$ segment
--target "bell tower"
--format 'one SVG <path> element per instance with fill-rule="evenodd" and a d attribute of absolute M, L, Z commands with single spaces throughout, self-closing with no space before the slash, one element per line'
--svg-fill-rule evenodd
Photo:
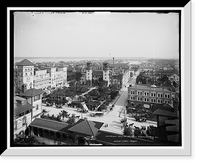
<path fill-rule="evenodd" d="M 90 86 L 92 86 L 92 71 L 91 62 L 87 62 L 86 71 L 86 83 Z"/>
<path fill-rule="evenodd" d="M 109 63 L 105 62 L 103 64 L 103 81 L 106 81 L 107 82 L 107 86 L 109 86 L 110 83 L 109 70 L 108 64 Z"/>

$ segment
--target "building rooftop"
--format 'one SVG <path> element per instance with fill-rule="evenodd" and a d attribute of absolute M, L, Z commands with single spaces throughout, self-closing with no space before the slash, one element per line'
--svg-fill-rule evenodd
<path fill-rule="evenodd" d="M 29 97 L 31 97 L 44 93 L 43 91 L 38 89 L 32 88 L 27 90 L 23 93 L 22 91 L 20 94 L 20 96 Z"/>
<path fill-rule="evenodd" d="M 34 64 L 28 60 L 26 59 L 25 59 L 21 61 L 16 64 L 18 66 L 35 66 L 35 64 Z"/>
<path fill-rule="evenodd" d="M 115 64 L 109 64 L 110 69 L 111 68 L 120 67 L 123 69 L 129 69 L 129 67 L 128 63 L 117 63 Z"/>
<path fill-rule="evenodd" d="M 15 102 L 16 106 L 14 109 L 14 117 L 16 118 L 20 115 L 18 114 L 25 113 L 27 111 L 32 109 L 34 107 L 30 105 L 32 104 L 29 104 L 27 101 L 25 105 L 21 105 L 20 103 L 16 103 Z"/>
<path fill-rule="evenodd" d="M 140 90 L 147 90 L 158 91 L 171 92 L 171 91 L 163 87 L 156 87 L 153 85 L 154 86 L 147 84 L 148 85 L 141 84 L 143 85 L 139 85 L 129 86 L 129 88 L 132 88 Z"/>
<path fill-rule="evenodd" d="M 58 131 L 66 133 L 71 126 L 69 124 L 62 122 L 55 121 L 47 119 L 40 118 L 36 118 L 30 125 L 31 126 L 39 128 L 46 129 L 54 131 L 58 132 L 56 131 Z"/>
<path fill-rule="evenodd" d="M 165 109 L 161 108 L 158 109 L 154 112 L 152 113 L 155 115 L 162 116 L 173 117 L 177 117 L 177 113 L 169 111 Z"/>
<path fill-rule="evenodd" d="M 68 129 L 71 131 L 87 135 L 91 136 L 95 136 L 104 123 L 103 123 L 92 121 L 80 119 L 77 123 L 70 128 Z"/>
<path fill-rule="evenodd" d="M 77 122 L 75 124 L 71 125 L 68 124 L 63 122 L 59 122 L 51 120 L 40 118 L 36 118 L 30 125 L 30 126 L 34 126 L 39 128 L 46 129 L 54 131 L 58 132 L 56 131 L 67 133 L 69 131 L 70 131 L 87 135 L 91 136 L 95 136 L 103 124 L 103 123 L 81 119 Z"/>
<path fill-rule="evenodd" d="M 103 70 L 93 70 L 92 74 L 95 75 L 102 76 L 103 74 Z"/>

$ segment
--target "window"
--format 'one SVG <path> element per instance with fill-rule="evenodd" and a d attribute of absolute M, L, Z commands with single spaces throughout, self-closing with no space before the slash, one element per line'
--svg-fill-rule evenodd
<path fill-rule="evenodd" d="M 137 98 L 138 102 L 140 99 L 138 96 Z"/>
<path fill-rule="evenodd" d="M 163 94 L 160 94 L 160 97 L 163 97 Z"/>
<path fill-rule="evenodd" d="M 26 116 L 24 116 L 22 120 L 22 124 L 23 126 L 26 125 Z"/>
<path fill-rule="evenodd" d="M 160 103 L 160 100 L 157 100 L 158 103 Z"/>
<path fill-rule="evenodd" d="M 160 94 L 158 94 L 158 97 L 160 97 Z"/>
<path fill-rule="evenodd" d="M 37 111 L 39 109 L 39 105 L 37 103 L 36 108 Z"/>
<path fill-rule="evenodd" d="M 155 94 L 151 93 L 151 97 L 152 96 Z"/>
<path fill-rule="evenodd" d="M 138 95 L 141 93 L 138 91 L 137 94 Z"/>
<path fill-rule="evenodd" d="M 142 97 L 140 99 L 142 102 Z"/>
<path fill-rule="evenodd" d="M 170 98 L 170 95 L 168 93 L 168 98 Z"/>
<path fill-rule="evenodd" d="M 161 103 L 163 103 L 163 100 L 161 100 Z"/>

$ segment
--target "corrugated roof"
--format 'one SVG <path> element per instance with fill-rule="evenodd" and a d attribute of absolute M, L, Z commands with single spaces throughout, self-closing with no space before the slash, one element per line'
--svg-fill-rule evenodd
<path fill-rule="evenodd" d="M 34 64 L 28 60 L 26 59 L 23 60 L 16 64 L 18 66 L 34 66 Z"/>
<path fill-rule="evenodd" d="M 44 92 L 38 89 L 32 88 L 27 90 L 23 93 L 20 93 L 20 96 L 29 97 L 31 97 L 44 93 Z"/>
<path fill-rule="evenodd" d="M 34 126 L 38 128 L 46 129 L 54 131 L 58 132 L 56 131 L 64 132 L 64 133 L 68 132 L 68 128 L 72 127 L 68 124 L 63 122 L 59 122 L 52 120 L 40 118 L 36 118 L 30 125 L 30 126 Z"/>

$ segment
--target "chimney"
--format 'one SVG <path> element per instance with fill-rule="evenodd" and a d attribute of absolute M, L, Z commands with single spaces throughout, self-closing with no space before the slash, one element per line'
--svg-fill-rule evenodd
<path fill-rule="evenodd" d="M 23 84 L 22 87 L 22 92 L 23 94 L 26 90 L 26 84 Z"/>
<path fill-rule="evenodd" d="M 114 63 L 114 56 L 113 58 L 113 65 Z"/>

